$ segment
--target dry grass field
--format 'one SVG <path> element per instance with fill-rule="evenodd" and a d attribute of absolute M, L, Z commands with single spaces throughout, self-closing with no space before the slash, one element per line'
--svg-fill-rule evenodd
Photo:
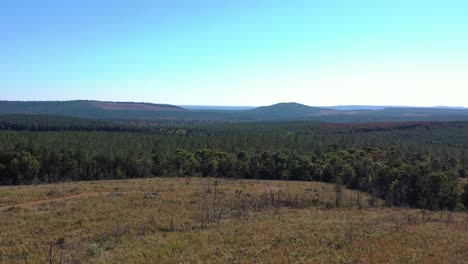
<path fill-rule="evenodd" d="M 340 207 L 336 207 L 337 193 L 334 185 L 314 182 L 290 182 L 186 178 L 154 179 L 67 183 L 52 185 L 0 187 L 0 263 L 7 263 L 468 263 L 468 213 L 433 212 L 402 208 L 368 207 L 370 199 L 366 194 L 348 190 L 342 192 L 338 200 Z"/>

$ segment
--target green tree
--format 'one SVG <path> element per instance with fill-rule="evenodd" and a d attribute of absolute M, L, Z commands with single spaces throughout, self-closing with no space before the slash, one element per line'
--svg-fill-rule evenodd
<path fill-rule="evenodd" d="M 13 172 L 16 176 L 16 178 L 19 184 L 30 183 L 38 183 L 38 175 L 40 167 L 40 164 L 37 158 L 33 156 L 28 152 L 23 151 L 18 156 L 11 161 L 11 167 Z"/>
<path fill-rule="evenodd" d="M 339 175 L 336 179 L 335 186 L 335 206 L 337 207 L 341 207 L 343 202 L 343 188 L 342 181 L 340 176 Z"/>
<path fill-rule="evenodd" d="M 464 191 L 462 195 L 462 202 L 463 204 L 465 209 L 468 210 L 468 183 L 464 185 Z"/>
<path fill-rule="evenodd" d="M 170 168 L 170 172 L 176 174 L 176 176 L 189 176 L 193 175 L 195 163 L 196 163 L 196 159 L 194 154 L 192 152 L 181 149 L 178 149 L 174 151 L 174 153 L 169 157 L 168 162 L 168 164 Z"/>

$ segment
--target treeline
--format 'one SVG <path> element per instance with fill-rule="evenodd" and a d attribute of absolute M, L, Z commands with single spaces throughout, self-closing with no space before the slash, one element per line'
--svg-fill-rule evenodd
<path fill-rule="evenodd" d="M 31 115 L 14 114 L 10 115 L 0 115 L 0 130 L 19 131 L 33 131 L 37 132 L 56 131 L 85 131 L 89 132 L 93 131 L 106 132 L 128 132 L 154 134 L 176 134 L 183 130 L 185 134 L 191 132 L 191 129 L 184 129 L 175 122 L 168 120 L 155 121 L 135 120 L 114 120 L 92 119 L 73 117 L 50 115 Z M 190 123 L 187 121 L 186 125 Z"/>
<path fill-rule="evenodd" d="M 468 208 L 466 180 L 468 169 L 468 124 L 462 122 L 442 123 L 406 124 L 324 125 L 313 122 L 278 122 L 158 127 L 152 123 L 104 121 L 45 116 L 13 117 L 0 117 L 0 124 L 11 124 L 6 128 L 0 128 L 0 184 L 12 185 L 59 182 L 64 181 L 135 178 L 146 177 L 184 177 L 188 176 L 315 181 L 323 181 L 365 191 L 394 205 L 404 205 L 432 209 L 455 209 Z M 141 131 L 124 131 L 125 126 L 141 127 Z M 105 130 L 106 125 L 115 126 L 117 130 Z M 373 128 L 365 131 L 356 129 L 364 126 Z M 11 129 L 12 124 L 22 129 Z M 51 128 L 47 128 L 49 119 Z"/>
<path fill-rule="evenodd" d="M 440 159 L 427 154 L 418 152 L 403 154 L 394 147 L 384 149 L 374 148 L 358 149 L 350 148 L 320 154 L 312 153 L 307 155 L 291 154 L 277 151 L 273 152 L 250 153 L 246 152 L 231 153 L 206 149 L 191 151 L 177 149 L 167 156 L 163 156 L 156 152 L 149 156 L 135 155 L 119 156 L 101 155 L 87 155 L 82 152 L 50 152 L 32 153 L 25 151 L 14 153 L 4 152 L 0 154 L 0 184 L 21 184 L 48 183 L 64 181 L 139 178 L 160 176 L 169 177 L 188 177 L 192 176 L 303 181 L 320 181 L 334 183 L 370 193 L 373 197 L 384 199 L 389 205 L 419 207 L 435 210 L 439 209 L 460 210 L 468 207 L 468 185 L 461 183 L 460 178 L 466 178 L 467 172 L 468 156 L 463 156 L 458 159 L 451 157 Z"/>
<path fill-rule="evenodd" d="M 140 125 L 136 122 L 117 121 L 90 119 L 81 118 L 49 115 L 28 115 L 15 114 L 11 115 L 0 115 L 0 130 L 31 131 L 103 131 L 148 132 L 154 131 L 148 126 L 148 123 L 144 123 L 144 125 Z"/>

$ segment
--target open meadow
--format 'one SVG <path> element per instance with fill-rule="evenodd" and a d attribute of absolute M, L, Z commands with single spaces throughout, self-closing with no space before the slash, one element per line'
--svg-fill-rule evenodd
<path fill-rule="evenodd" d="M 364 193 L 339 188 L 334 184 L 308 182 L 244 180 L 204 178 L 154 178 L 144 179 L 63 183 L 45 185 L 0 187 L 0 263 L 292 263 L 468 263 L 468 213 L 437 212 L 415 209 L 382 207 L 382 201 L 373 199 Z"/>

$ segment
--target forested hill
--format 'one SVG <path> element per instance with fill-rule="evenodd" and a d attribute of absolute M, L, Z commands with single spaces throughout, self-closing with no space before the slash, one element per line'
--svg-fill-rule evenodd
<path fill-rule="evenodd" d="M 79 101 L 0 101 L 0 115 L 21 114 L 67 116 L 94 119 L 139 120 L 155 121 L 168 124 L 189 123 L 235 122 L 264 121 L 292 121 L 303 120 L 340 123 L 371 122 L 432 121 L 468 121 L 468 109 L 434 108 L 394 108 L 358 110 L 350 110 L 346 111 L 308 106 L 296 103 L 284 103 L 243 110 L 209 110 L 197 109 L 189 110 L 175 105 L 126 102 L 110 102 L 77 100 Z"/>
<path fill-rule="evenodd" d="M 137 103 L 133 102 L 109 102 L 85 100 L 78 100 L 74 101 L 0 101 L 0 114 L 38 114 L 71 116 L 93 118 L 114 118 L 118 119 L 135 118 L 147 118 L 152 117 L 152 114 L 164 112 L 180 112 L 187 111 L 183 108 L 178 106 L 164 104 Z"/>
<path fill-rule="evenodd" d="M 374 122 L 428 121 L 464 121 L 468 120 L 468 109 L 458 108 L 421 108 L 417 107 L 395 108 L 390 107 L 381 109 L 349 110 L 339 110 L 331 108 L 324 108 L 312 107 L 296 103 L 280 103 L 274 105 L 256 108 L 248 111 L 248 116 L 255 120 L 310 120 L 326 122 L 349 123 L 357 122 L 361 123 Z"/>
<path fill-rule="evenodd" d="M 279 103 L 274 105 L 268 106 L 259 107 L 248 111 L 250 116 L 255 119 L 274 120 L 278 120 L 285 119 L 283 120 L 310 118 L 322 116 L 326 113 L 332 113 L 338 115 L 340 114 L 340 111 L 331 110 L 314 107 L 307 106 L 302 104 L 294 103 Z"/>

